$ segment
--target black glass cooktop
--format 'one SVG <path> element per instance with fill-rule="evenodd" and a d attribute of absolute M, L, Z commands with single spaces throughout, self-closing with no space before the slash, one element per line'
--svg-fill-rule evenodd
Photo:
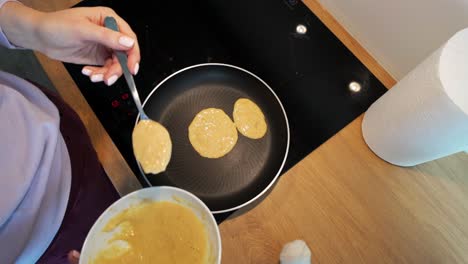
<path fill-rule="evenodd" d="M 365 67 L 320 21 L 302 2 L 295 0 L 247 0 L 227 1 L 211 0 L 150 1 L 84 0 L 79 6 L 110 6 L 131 25 L 138 37 L 141 50 L 140 72 L 135 79 L 142 101 L 158 83 L 173 72 L 191 65 L 209 62 L 227 63 L 242 67 L 256 74 L 270 85 L 280 98 L 286 110 L 290 123 L 291 143 L 285 171 L 295 164 L 365 111 L 387 89 Z M 81 75 L 81 66 L 66 64 L 67 69 L 126 160 L 137 176 L 141 177 L 132 153 L 131 134 L 137 113 L 122 77 L 112 88 L 102 84 L 92 84 L 87 77 Z M 348 88 L 351 81 L 360 84 L 360 92 L 354 92 Z M 147 185 L 144 179 L 139 178 L 143 185 Z"/>

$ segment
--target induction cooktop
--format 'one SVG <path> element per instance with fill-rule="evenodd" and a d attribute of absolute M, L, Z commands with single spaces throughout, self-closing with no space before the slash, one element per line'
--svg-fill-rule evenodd
<path fill-rule="evenodd" d="M 129 23 L 137 35 L 141 50 L 140 73 L 134 78 L 143 101 L 159 82 L 172 73 L 188 66 L 201 63 L 212 62 L 232 64 L 251 71 L 269 84 L 283 103 L 289 119 L 291 136 L 289 156 L 283 171 L 287 170 L 365 111 L 373 102 L 386 92 L 386 88 L 334 35 L 302 2 L 295 0 L 248 0 L 226 1 L 213 0 L 147 1 L 85 0 L 77 6 L 107 6 L 112 8 Z M 148 182 L 141 175 L 132 153 L 131 135 L 137 112 L 123 77 L 111 87 L 101 84 L 94 84 L 81 74 L 81 66 L 65 64 L 73 79 L 122 154 L 143 185 L 147 186 Z"/>

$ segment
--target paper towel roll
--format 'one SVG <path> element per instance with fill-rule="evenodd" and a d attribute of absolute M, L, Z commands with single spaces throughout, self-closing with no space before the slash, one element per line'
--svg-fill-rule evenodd
<path fill-rule="evenodd" d="M 402 166 L 412 166 L 463 151 L 468 150 L 468 27 L 454 35 L 451 39 L 419 65 L 372 105 L 365 114 L 362 126 L 363 136 L 370 149 L 380 157 L 390 163 Z"/>

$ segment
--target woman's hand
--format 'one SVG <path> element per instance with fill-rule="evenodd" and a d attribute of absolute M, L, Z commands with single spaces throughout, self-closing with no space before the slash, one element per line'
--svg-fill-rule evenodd
<path fill-rule="evenodd" d="M 19 3 L 8 2 L 0 10 L 0 26 L 11 43 L 18 46 L 39 51 L 51 58 L 71 63 L 91 65 L 96 66 L 85 66 L 82 72 L 94 82 L 105 81 L 107 85 L 112 85 L 122 74 L 122 70 L 117 60 L 112 54 L 112 50 L 121 50 L 126 51 L 128 58 L 128 66 L 133 75 L 138 72 L 140 57 L 140 52 L 136 36 L 128 24 L 111 9 L 104 7 L 82 8 L 75 8 L 49 13 L 45 13 L 33 10 Z M 104 27 L 104 18 L 110 15 L 116 19 L 121 32 L 115 32 Z"/>

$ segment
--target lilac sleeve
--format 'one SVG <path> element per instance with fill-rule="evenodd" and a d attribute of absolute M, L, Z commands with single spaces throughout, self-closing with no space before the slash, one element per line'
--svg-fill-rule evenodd
<path fill-rule="evenodd" d="M 0 45 L 11 49 L 15 48 L 19 48 L 18 47 L 9 42 L 9 41 L 5 35 L 2 30 L 1 25 L 0 26 Z M 0 7 L 1 9 L 3 5 L 8 2 L 18 2 L 15 0 L 0 0 Z"/>

